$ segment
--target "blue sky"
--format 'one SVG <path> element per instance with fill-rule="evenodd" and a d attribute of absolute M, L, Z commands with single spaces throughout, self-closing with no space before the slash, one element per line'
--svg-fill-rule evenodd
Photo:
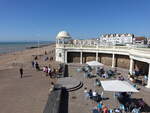
<path fill-rule="evenodd" d="M 150 0 L 0 0 L 0 41 L 17 41 L 17 40 L 21 41 L 42 40 L 55 40 L 56 35 L 59 31 L 64 30 L 68 31 L 72 37 L 80 39 L 90 38 L 93 37 L 97 37 L 102 34 L 109 33 L 133 33 L 137 35 L 150 36 Z"/>

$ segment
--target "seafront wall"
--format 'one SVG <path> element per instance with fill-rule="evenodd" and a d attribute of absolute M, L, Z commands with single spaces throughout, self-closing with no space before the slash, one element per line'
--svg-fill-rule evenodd
<path fill-rule="evenodd" d="M 69 96 L 68 91 L 59 84 L 55 84 L 54 86 L 54 90 L 50 93 L 48 97 L 47 104 L 46 104 L 44 109 L 43 112 L 44 113 L 68 113 L 68 100 Z M 68 65 L 64 64 L 62 64 L 63 70 L 61 78 L 62 77 L 68 77 Z"/>

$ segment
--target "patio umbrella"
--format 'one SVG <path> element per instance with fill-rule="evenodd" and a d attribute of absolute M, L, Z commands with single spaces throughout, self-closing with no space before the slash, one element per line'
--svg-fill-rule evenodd
<path fill-rule="evenodd" d="M 126 81 L 114 80 L 110 80 L 106 81 L 101 81 L 101 84 L 104 90 L 105 91 L 120 92 L 139 92 L 139 91 Z"/>
<path fill-rule="evenodd" d="M 103 64 L 97 61 L 90 61 L 85 63 L 90 66 L 96 66 L 94 67 L 99 66 L 103 66 Z"/>

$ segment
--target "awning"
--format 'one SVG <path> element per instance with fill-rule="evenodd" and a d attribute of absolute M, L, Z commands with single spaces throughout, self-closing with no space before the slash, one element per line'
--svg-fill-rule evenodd
<path fill-rule="evenodd" d="M 114 80 L 110 80 L 106 81 L 101 81 L 102 86 L 104 90 L 105 91 L 120 92 L 139 92 L 139 91 L 126 81 Z"/>

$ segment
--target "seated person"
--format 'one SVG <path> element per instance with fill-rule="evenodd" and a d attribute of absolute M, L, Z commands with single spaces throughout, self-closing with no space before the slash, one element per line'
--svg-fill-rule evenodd
<path fill-rule="evenodd" d="M 122 75 L 118 77 L 118 81 L 119 80 L 123 81 L 124 79 L 124 77 Z"/>
<path fill-rule="evenodd" d="M 95 86 L 101 86 L 101 84 L 99 80 L 97 79 L 95 79 Z"/>
<path fill-rule="evenodd" d="M 91 98 L 95 101 L 97 101 L 97 92 L 95 91 L 93 91 L 92 94 L 93 97 Z"/>
<path fill-rule="evenodd" d="M 103 105 L 102 101 L 100 101 L 97 106 L 98 111 L 101 112 L 102 111 L 102 107 Z"/>
<path fill-rule="evenodd" d="M 93 93 L 91 88 L 88 93 L 89 93 L 90 100 L 93 96 Z"/>
<path fill-rule="evenodd" d="M 104 105 L 102 109 L 103 113 L 108 113 L 108 107 Z"/>
<path fill-rule="evenodd" d="M 114 113 L 121 113 L 121 110 L 119 108 L 115 108 L 114 111 Z"/>
<path fill-rule="evenodd" d="M 100 69 L 100 73 L 103 74 L 106 72 L 104 70 L 102 66 Z"/>
<path fill-rule="evenodd" d="M 135 82 L 135 80 L 133 76 L 130 76 L 129 80 L 132 82 Z"/>
<path fill-rule="evenodd" d="M 137 106 L 135 106 L 132 111 L 132 113 L 141 113 L 140 111 L 140 107 L 139 109 Z"/>
<path fill-rule="evenodd" d="M 107 73 L 103 73 L 105 74 L 102 74 L 103 79 L 104 78 L 108 78 L 108 74 Z"/>
<path fill-rule="evenodd" d="M 145 104 L 144 100 L 143 99 L 139 99 L 141 100 L 138 100 L 138 107 L 144 108 Z"/>
<path fill-rule="evenodd" d="M 143 81 L 143 85 L 147 83 L 148 79 L 148 76 L 146 75 L 144 75 Z"/>
<path fill-rule="evenodd" d="M 112 70 L 108 70 L 107 73 L 110 77 L 111 76 L 113 75 L 113 71 Z"/>

